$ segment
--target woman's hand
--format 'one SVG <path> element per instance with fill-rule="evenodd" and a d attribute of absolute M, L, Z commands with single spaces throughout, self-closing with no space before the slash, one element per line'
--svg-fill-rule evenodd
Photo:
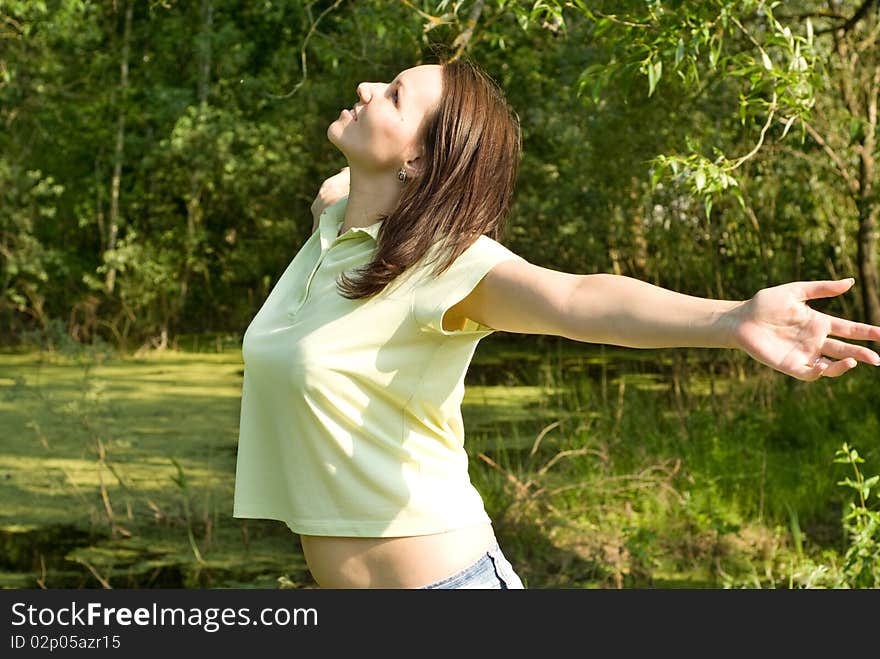
<path fill-rule="evenodd" d="M 321 213 L 328 207 L 349 193 L 350 180 L 349 175 L 349 166 L 341 168 L 340 172 L 326 179 L 322 184 L 314 201 L 311 206 L 311 210 L 314 219 L 313 232 L 317 227 Z"/>
<path fill-rule="evenodd" d="M 777 370 L 801 380 L 812 381 L 822 376 L 837 377 L 851 369 L 860 361 L 876 366 L 880 364 L 880 356 L 869 348 L 830 338 L 830 335 L 851 339 L 880 341 L 880 327 L 850 321 L 825 314 L 810 308 L 805 302 L 811 299 L 833 297 L 849 290 L 855 280 L 846 280 L 793 282 L 761 290 L 734 310 L 735 322 L 734 335 L 736 343 L 756 360 Z"/>

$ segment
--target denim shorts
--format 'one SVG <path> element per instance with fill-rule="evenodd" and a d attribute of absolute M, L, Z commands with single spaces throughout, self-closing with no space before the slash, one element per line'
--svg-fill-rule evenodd
<path fill-rule="evenodd" d="M 503 555 L 497 541 L 481 558 L 471 565 L 452 575 L 422 587 L 419 589 L 524 589 L 522 582 L 507 559 Z"/>

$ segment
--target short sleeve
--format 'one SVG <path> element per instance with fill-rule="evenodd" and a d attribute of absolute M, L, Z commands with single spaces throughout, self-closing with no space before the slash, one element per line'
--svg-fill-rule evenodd
<path fill-rule="evenodd" d="M 487 335 L 496 330 L 467 318 L 464 327 L 457 330 L 445 330 L 442 326 L 442 319 L 447 310 L 465 298 L 494 266 L 505 260 L 522 258 L 503 245 L 486 235 L 480 235 L 476 241 L 469 247 L 439 276 L 428 274 L 413 290 L 413 309 L 415 320 L 423 330 L 448 336 L 459 335 Z M 431 264 L 428 269 L 433 268 L 437 264 Z"/>

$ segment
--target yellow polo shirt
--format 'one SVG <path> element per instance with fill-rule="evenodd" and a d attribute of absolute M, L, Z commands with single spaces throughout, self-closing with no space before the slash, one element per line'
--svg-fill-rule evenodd
<path fill-rule="evenodd" d="M 522 258 L 488 236 L 482 235 L 439 277 L 433 277 L 427 255 L 372 298 L 349 300 L 338 293 L 337 277 L 371 261 L 381 221 L 364 228 L 353 228 L 337 238 L 347 203 L 347 196 L 323 212 L 317 229 L 297 253 L 246 330 L 242 346 L 244 369 L 233 517 L 281 520 L 295 533 L 314 535 L 381 537 L 430 534 L 490 521 L 480 496 L 469 480 L 461 410 L 465 374 L 479 340 L 495 330 L 468 319 L 462 329 L 448 332 L 440 325 L 444 312 L 467 295 L 493 266 L 506 259 Z"/>

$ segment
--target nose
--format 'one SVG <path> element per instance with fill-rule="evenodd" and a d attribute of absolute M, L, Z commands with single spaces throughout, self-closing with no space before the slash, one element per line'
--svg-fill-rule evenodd
<path fill-rule="evenodd" d="M 364 103 L 368 103 L 372 97 L 372 89 L 373 83 L 361 82 L 357 87 L 357 93 L 360 98 Z"/>

